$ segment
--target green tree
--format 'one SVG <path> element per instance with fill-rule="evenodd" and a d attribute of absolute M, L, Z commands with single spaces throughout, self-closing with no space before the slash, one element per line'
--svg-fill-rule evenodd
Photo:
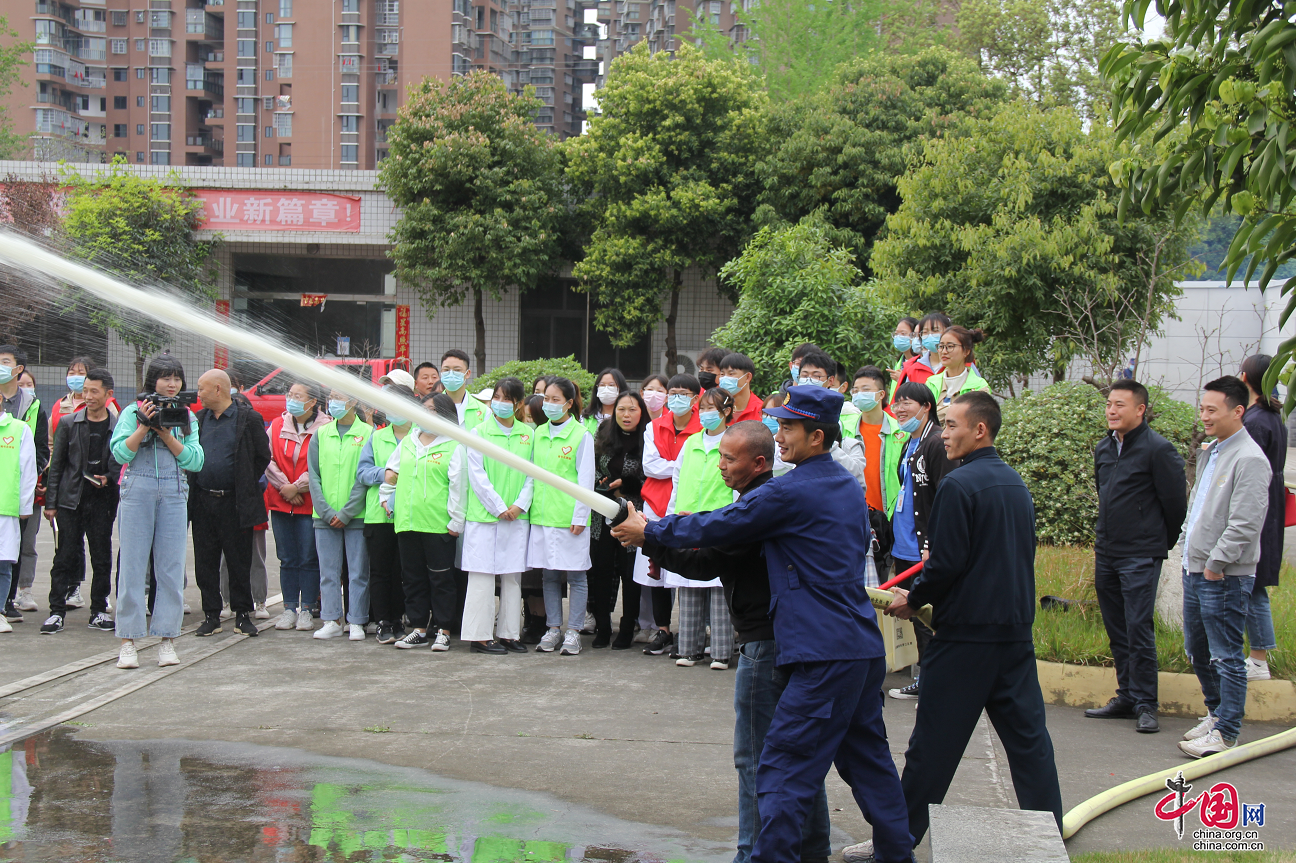
<path fill-rule="evenodd" d="M 918 142 L 957 130 L 962 118 L 992 114 L 1004 100 L 1006 86 L 979 73 L 974 63 L 944 48 L 931 48 L 912 56 L 887 54 L 863 58 L 839 69 L 825 91 L 811 98 L 772 106 L 769 138 L 775 142 L 772 152 L 757 167 L 762 186 L 756 218 L 759 224 L 791 224 L 822 208 L 833 244 L 848 248 L 862 268 L 869 271 L 872 246 L 888 215 L 898 210 L 901 200 L 896 184 Z"/>
<path fill-rule="evenodd" d="M 708 60 L 701 51 L 685 43 L 673 57 L 664 52 L 650 54 L 644 42 L 614 61 L 599 97 L 600 113 L 590 120 L 588 134 L 566 141 L 567 177 L 581 198 L 592 231 L 582 259 L 573 269 L 582 290 L 591 292 L 598 306 L 593 322 L 617 347 L 630 345 L 664 319 L 667 360 L 673 366 L 677 347 L 675 330 L 684 270 L 695 266 L 707 276 L 737 254 L 751 232 L 751 214 L 757 189 L 753 168 L 764 146 L 765 97 L 751 71 L 739 59 Z"/>
<path fill-rule="evenodd" d="M 21 72 L 28 64 L 24 57 L 34 50 L 34 42 L 19 40 L 19 32 L 12 28 L 7 17 L 0 15 L 0 100 L 11 95 L 15 86 L 28 86 L 21 76 Z M 30 145 L 26 137 L 15 132 L 12 118 L 7 110 L 0 109 L 0 158 L 7 159 L 24 158 L 30 151 Z"/>
<path fill-rule="evenodd" d="M 860 283 L 861 274 L 848 251 L 833 244 L 823 220 L 813 216 L 782 229 L 762 228 L 738 257 L 722 267 L 721 276 L 739 289 L 739 302 L 731 318 L 712 335 L 713 344 L 749 355 L 757 370 L 753 386 L 760 392 L 777 389 L 793 349 L 802 342 L 813 341 L 852 370 L 887 355 L 894 317 L 880 306 L 870 288 Z"/>
<path fill-rule="evenodd" d="M 510 288 L 526 290 L 555 265 L 558 247 L 557 224 L 564 206 L 558 158 L 553 139 L 533 126 L 533 116 L 542 103 L 528 90 L 525 95 L 511 94 L 499 77 L 482 71 L 444 81 L 427 78 L 413 88 L 389 132 L 390 156 L 380 164 L 379 183 L 403 212 L 391 235 L 397 277 L 414 287 L 427 309 L 461 304 L 471 291 L 474 300 L 475 350 L 478 373 L 484 371 L 486 361 L 484 295 L 498 299 Z"/>
<path fill-rule="evenodd" d="M 1296 28 L 1290 8 L 1276 3 L 1158 0 L 1156 10 L 1165 20 L 1164 36 L 1157 39 L 1134 38 L 1116 43 L 1102 60 L 1102 73 L 1112 84 L 1118 136 L 1136 140 L 1146 132 L 1157 146 L 1140 147 L 1111 167 L 1122 187 L 1121 211 L 1127 215 L 1169 209 L 1181 218 L 1195 203 L 1208 215 L 1218 204 L 1242 218 L 1224 260 L 1230 282 L 1243 265 L 1246 281 L 1259 271 L 1259 287 L 1264 288 L 1282 264 L 1296 257 L 1296 188 L 1292 183 L 1292 167 L 1296 162 Z M 1296 349 L 1296 337 L 1281 344 L 1264 385 L 1271 388 L 1282 374 L 1289 374 L 1286 410 L 1296 407 L 1296 366 L 1284 370 Z M 1141 31 L 1151 0 L 1127 0 L 1123 11 Z M 1296 309 L 1295 277 L 1282 285 L 1288 303 L 1280 319 L 1284 324 Z"/>
<path fill-rule="evenodd" d="M 968 121 L 964 134 L 926 141 L 922 157 L 899 182 L 904 204 L 887 222 L 888 234 L 875 248 L 873 262 L 887 295 L 909 308 L 942 308 L 958 323 L 984 329 L 989 339 L 976 353 L 983 372 L 998 386 L 1011 386 L 1012 378 L 1043 370 L 1061 371 L 1076 356 L 1089 360 L 1097 385 L 1107 384 L 1132 347 L 1137 350 L 1173 310 L 1176 278 L 1197 270 L 1186 250 L 1196 236 L 1190 225 L 1176 227 L 1166 213 L 1117 220 L 1118 191 L 1106 167 L 1124 153 L 1107 127 L 1096 123 L 1087 133 L 1080 118 L 1067 108 L 1044 111 L 1014 103 L 992 119 Z"/>
<path fill-rule="evenodd" d="M 176 289 L 186 298 L 205 303 L 216 299 L 213 242 L 200 241 L 195 236 L 202 223 L 202 202 L 187 191 L 177 172 L 162 178 L 141 177 L 131 172 L 124 158 L 118 156 L 104 173 L 83 176 L 70 166 L 62 168 L 60 180 L 67 190 L 62 223 L 56 232 L 73 256 L 112 269 L 129 280 Z M 105 330 L 110 329 L 135 350 L 137 386 L 142 386 L 146 358 L 169 342 L 171 330 L 129 310 L 80 299 L 87 304 L 92 323 Z"/>

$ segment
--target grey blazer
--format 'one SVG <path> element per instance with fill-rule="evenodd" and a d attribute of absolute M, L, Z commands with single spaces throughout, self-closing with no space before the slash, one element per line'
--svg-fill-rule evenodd
<path fill-rule="evenodd" d="M 1220 443 L 1216 441 L 1199 454 L 1197 476 L 1189 503 L 1189 519 L 1199 494 L 1206 494 L 1190 539 L 1186 537 L 1188 519 L 1184 524 L 1178 540 L 1181 544 L 1188 540 L 1184 550 L 1184 565 L 1189 574 L 1208 570 L 1226 575 L 1244 576 L 1256 574 L 1260 552 L 1260 537 L 1268 506 L 1268 487 L 1272 472 L 1267 457 L 1244 428 L 1235 433 L 1238 440 L 1229 439 L 1219 452 L 1208 489 L 1200 489 L 1207 457 Z"/>

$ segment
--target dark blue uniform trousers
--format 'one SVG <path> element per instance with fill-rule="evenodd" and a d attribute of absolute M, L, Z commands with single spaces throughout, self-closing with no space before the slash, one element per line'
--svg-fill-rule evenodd
<path fill-rule="evenodd" d="M 928 805 L 942 803 L 983 708 L 1005 748 L 1020 809 L 1052 811 L 1061 830 L 1063 812 L 1053 747 L 1047 728 L 1032 642 L 987 643 L 942 641 L 938 635 L 928 646 L 922 666 L 921 692 L 902 779 L 904 798 L 908 804 L 909 831 L 918 843 L 929 829 Z"/>
<path fill-rule="evenodd" d="M 882 683 L 886 672 L 884 658 L 865 660 L 845 660 L 795 664 L 782 667 L 790 674 L 767 734 L 756 777 L 761 829 L 752 853 L 753 863 L 797 863 L 800 859 L 803 825 L 833 763 L 850 788 L 866 820 L 872 825 L 875 858 L 880 861 L 908 861 L 913 847 L 899 779 L 888 745 L 882 712 Z"/>

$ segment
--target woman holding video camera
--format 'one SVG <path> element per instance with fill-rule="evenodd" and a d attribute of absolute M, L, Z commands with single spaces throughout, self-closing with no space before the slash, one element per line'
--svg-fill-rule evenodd
<path fill-rule="evenodd" d="M 145 395 L 122 411 L 112 435 L 111 450 L 115 459 L 126 467 L 120 484 L 119 527 L 120 556 L 116 633 L 122 640 L 118 668 L 137 668 L 139 663 L 134 640 L 151 634 L 162 638 L 157 659 L 160 666 L 179 664 L 172 639 L 179 636 L 182 627 L 186 545 L 188 485 L 185 471 L 201 471 L 204 461 L 196 420 L 184 397 L 176 398 L 185 388 L 184 370 L 176 358 L 164 355 L 151 361 L 145 373 Z M 151 628 L 146 617 L 145 589 L 150 556 L 154 564 L 156 591 Z"/>

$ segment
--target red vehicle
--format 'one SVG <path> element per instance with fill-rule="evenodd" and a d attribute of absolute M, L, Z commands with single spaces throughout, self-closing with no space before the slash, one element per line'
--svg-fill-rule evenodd
<path fill-rule="evenodd" d="M 281 367 L 273 370 L 254 385 L 245 389 L 244 394 L 261 415 L 267 424 L 283 414 L 287 391 L 299 378 Z M 408 371 L 408 361 L 404 359 L 346 359 L 321 359 L 317 361 L 323 365 L 339 367 L 378 387 L 381 378 L 394 368 Z"/>

